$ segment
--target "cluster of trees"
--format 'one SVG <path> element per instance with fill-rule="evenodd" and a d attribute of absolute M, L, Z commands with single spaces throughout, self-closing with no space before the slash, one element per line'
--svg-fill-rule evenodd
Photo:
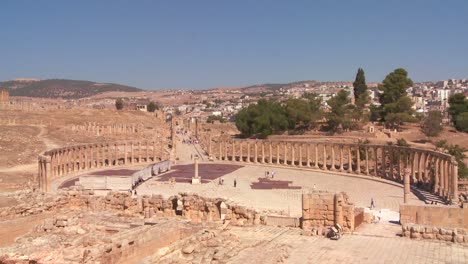
<path fill-rule="evenodd" d="M 404 122 L 415 121 L 411 100 L 406 94 L 406 89 L 413 84 L 406 70 L 400 68 L 387 75 L 379 89 L 381 91 L 379 98 L 381 105 L 377 107 L 369 107 L 370 99 L 368 88 L 366 84 L 364 70 L 359 67 L 354 83 L 354 98 L 351 97 L 348 91 L 342 90 L 326 102 L 330 110 L 325 114 L 321 109 L 321 99 L 314 94 L 304 94 L 302 98 L 290 99 L 284 102 L 261 100 L 256 104 L 242 110 L 236 115 L 236 127 L 246 136 L 257 135 L 261 137 L 265 137 L 271 134 L 287 130 L 301 130 L 317 127 L 319 121 L 325 118 L 326 122 L 322 128 L 329 131 L 336 132 L 356 129 L 369 120 L 385 122 L 390 127 L 398 127 Z"/>
<path fill-rule="evenodd" d="M 208 123 L 214 123 L 215 121 L 219 121 L 221 123 L 225 123 L 226 121 L 226 119 L 221 116 L 210 115 L 209 117 L 208 115 L 207 122 Z"/>
<path fill-rule="evenodd" d="M 154 112 L 160 108 L 158 104 L 152 101 L 150 101 L 147 105 L 147 111 L 150 112 Z M 124 102 L 122 98 L 117 98 L 115 102 L 115 106 L 117 110 L 122 110 L 124 107 Z"/>
<path fill-rule="evenodd" d="M 467 132 L 468 132 L 468 100 L 464 94 L 462 93 L 456 93 L 458 94 L 453 94 L 449 99 L 449 114 L 451 115 L 452 121 L 456 129 L 460 131 Z"/>

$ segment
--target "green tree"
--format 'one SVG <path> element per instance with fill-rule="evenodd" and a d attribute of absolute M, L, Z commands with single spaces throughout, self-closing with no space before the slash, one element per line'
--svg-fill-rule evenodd
<path fill-rule="evenodd" d="M 289 125 L 285 111 L 281 104 L 272 100 L 260 99 L 257 104 L 252 104 L 238 112 L 235 117 L 236 126 L 244 136 L 248 136 L 257 135 L 262 138 L 266 138 L 267 136 L 287 129 Z"/>
<path fill-rule="evenodd" d="M 456 123 L 456 129 L 463 132 L 468 132 L 468 112 L 464 112 L 460 114 L 456 117 L 455 125 Z"/>
<path fill-rule="evenodd" d="M 413 103 L 410 98 L 406 94 L 406 89 L 412 86 L 413 84 L 412 80 L 408 76 L 407 71 L 401 68 L 398 68 L 386 76 L 379 88 L 381 92 L 379 96 L 379 100 L 381 104 L 381 118 L 390 128 L 399 127 L 404 122 L 413 122 L 416 120 L 413 116 L 414 111 L 412 108 Z"/>
<path fill-rule="evenodd" d="M 468 101 L 466 97 L 463 93 L 456 93 L 449 97 L 449 106 L 450 104 L 448 111 L 450 115 L 456 129 L 462 131 L 467 132 L 466 119 L 466 115 L 463 117 L 459 119 L 460 116 L 464 113 L 468 112 Z M 459 124 L 460 121 L 460 126 Z"/>
<path fill-rule="evenodd" d="M 289 123 L 289 129 L 295 129 L 299 126 L 300 127 L 308 127 L 312 121 L 312 113 L 309 105 L 307 101 L 302 99 L 288 99 L 285 104 L 285 110 Z"/>
<path fill-rule="evenodd" d="M 150 112 L 154 112 L 159 109 L 159 106 L 155 103 L 151 101 L 147 106 L 147 111 Z"/>
<path fill-rule="evenodd" d="M 330 108 L 330 111 L 327 116 L 327 124 L 330 131 L 336 132 L 342 129 L 351 129 L 355 128 L 355 123 L 352 119 L 353 111 L 355 110 L 355 106 L 351 105 L 351 102 L 349 96 L 349 92 L 344 90 L 340 90 L 337 95 L 329 99 L 327 102 Z"/>
<path fill-rule="evenodd" d="M 115 102 L 115 106 L 117 110 L 122 110 L 124 106 L 124 103 L 122 99 L 120 98 L 118 98 Z"/>
<path fill-rule="evenodd" d="M 361 68 L 359 68 L 354 82 L 353 83 L 354 91 L 354 95 L 356 108 L 356 112 L 355 116 L 357 120 L 364 121 L 368 121 L 369 117 L 369 112 L 365 111 L 366 106 L 370 101 L 370 96 L 367 85 L 366 84 L 364 70 Z"/>
<path fill-rule="evenodd" d="M 433 137 L 438 136 L 443 129 L 443 126 L 441 125 L 442 121 L 442 117 L 440 112 L 438 111 L 430 111 L 427 116 L 428 117 L 424 118 L 423 122 L 421 125 L 421 129 L 424 134 L 429 137 Z"/>
<path fill-rule="evenodd" d="M 224 123 L 226 120 L 221 116 L 210 115 L 209 117 L 208 115 L 207 122 L 208 123 L 214 123 L 214 121 L 219 121 L 220 123 Z"/>

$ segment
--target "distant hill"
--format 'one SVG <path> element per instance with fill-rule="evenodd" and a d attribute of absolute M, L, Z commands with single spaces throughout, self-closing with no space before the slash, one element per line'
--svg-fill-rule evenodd
<path fill-rule="evenodd" d="M 0 89 L 4 89 L 8 90 L 11 96 L 20 96 L 33 97 L 52 98 L 75 99 L 88 97 L 105 92 L 119 91 L 126 92 L 137 92 L 142 90 L 137 88 L 123 85 L 108 83 L 99 83 L 88 81 L 57 79 L 39 80 L 19 79 L 8 81 L 0 82 Z"/>

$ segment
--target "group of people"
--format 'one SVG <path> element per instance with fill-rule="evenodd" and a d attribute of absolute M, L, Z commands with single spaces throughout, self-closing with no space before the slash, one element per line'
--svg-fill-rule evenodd
<path fill-rule="evenodd" d="M 273 171 L 269 172 L 271 171 L 266 171 L 265 174 L 265 178 L 272 178 L 273 179 L 275 175 L 275 172 Z"/>
<path fill-rule="evenodd" d="M 196 139 L 183 139 L 182 142 L 184 144 L 197 144 L 200 142 Z"/>
<path fill-rule="evenodd" d="M 218 183 L 220 185 L 224 185 L 224 178 L 219 178 Z M 237 181 L 238 180 L 234 179 L 233 184 L 234 187 L 237 187 Z"/>

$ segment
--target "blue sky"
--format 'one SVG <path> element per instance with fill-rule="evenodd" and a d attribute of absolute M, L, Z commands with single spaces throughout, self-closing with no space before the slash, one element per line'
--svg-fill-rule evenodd
<path fill-rule="evenodd" d="M 233 86 L 272 82 L 287 82 L 303 80 L 353 80 L 358 67 L 364 68 L 368 81 L 380 81 L 390 72 L 399 67 L 406 68 L 414 81 L 468 78 L 468 0 L 435 1 L 429 0 L 385 1 L 365 0 L 321 1 L 265 1 L 261 0 L 243 1 L 202 0 L 192 1 L 67 1 L 39 1 L 5 0 L 0 2 L 0 81 L 23 77 L 76 79 L 120 83 L 147 89 L 197 89 L 221 86 Z"/>

